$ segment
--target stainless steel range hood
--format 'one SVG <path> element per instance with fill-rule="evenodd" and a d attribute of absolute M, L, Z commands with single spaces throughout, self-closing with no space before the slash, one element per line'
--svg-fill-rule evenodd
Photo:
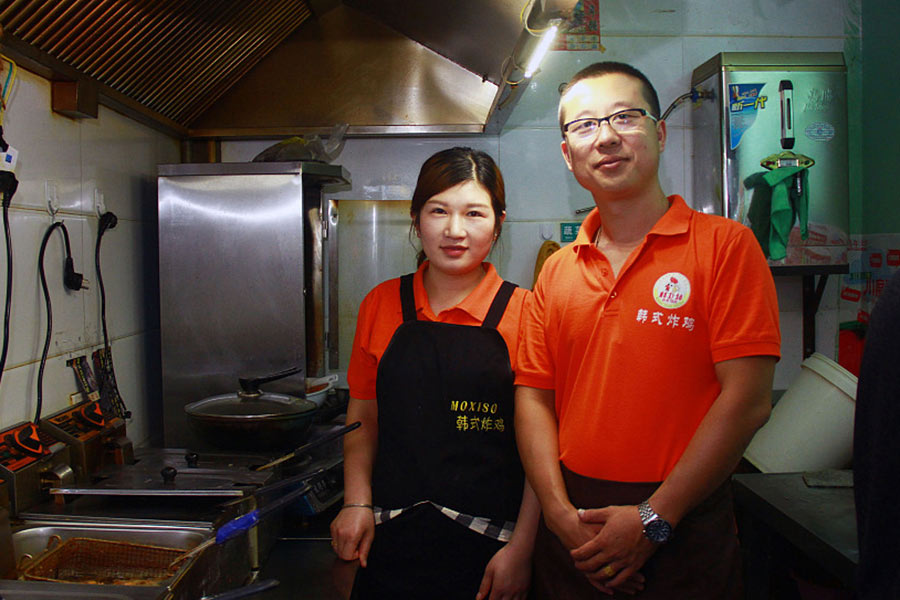
<path fill-rule="evenodd" d="M 184 139 L 276 138 L 307 133 L 327 133 L 336 123 L 349 123 L 349 136 L 397 134 L 422 135 L 498 132 L 523 89 L 506 83 L 537 42 L 524 26 L 540 27 L 551 17 L 570 12 L 576 0 L 271 0 L 249 3 L 239 0 L 69 0 L 65 3 L 47 3 L 42 0 L 0 0 L 0 24 L 3 28 L 2 50 L 26 67 L 54 80 L 76 82 L 75 92 L 133 116 Z M 67 113 L 71 116 L 91 115 L 80 108 Z"/>

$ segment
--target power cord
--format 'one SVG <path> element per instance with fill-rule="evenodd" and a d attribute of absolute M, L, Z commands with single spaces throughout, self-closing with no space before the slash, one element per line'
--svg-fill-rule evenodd
<path fill-rule="evenodd" d="M 18 181 L 13 172 L 2 170 L 0 174 L 0 200 L 2 200 L 2 210 L 7 262 L 6 267 L 6 283 L 5 306 L 3 325 L 3 343 L 0 352 L 0 382 L 2 379 L 9 348 L 13 275 L 13 263 L 12 246 L 9 216 L 9 210 L 12 199 L 18 187 Z M 6 142 L 2 140 L 2 128 L 0 128 L 0 148 Z"/>
<path fill-rule="evenodd" d="M 38 372 L 37 389 L 37 400 L 34 423 L 39 423 L 42 408 L 43 392 L 43 374 L 50 346 L 52 331 L 52 306 L 44 266 L 44 257 L 47 244 L 54 230 L 58 228 L 62 230 L 64 238 L 65 250 L 63 281 L 66 288 L 75 291 L 87 288 L 87 281 L 82 274 L 75 271 L 68 230 L 63 222 L 59 221 L 51 224 L 47 229 L 43 237 L 40 248 L 38 261 L 40 280 L 45 302 L 47 314 L 47 326 L 44 346 Z"/>
<path fill-rule="evenodd" d="M 95 266 L 101 301 L 101 319 L 106 360 L 100 362 L 102 367 L 105 361 L 109 369 L 104 367 L 96 374 L 101 380 L 101 392 L 106 394 L 114 410 L 118 416 L 127 419 L 131 417 L 131 413 L 127 410 L 117 389 L 106 317 L 106 297 L 101 268 L 100 253 L 102 239 L 107 230 L 115 228 L 118 221 L 116 215 L 111 212 L 106 212 L 100 218 L 95 249 Z"/>
<path fill-rule="evenodd" d="M 676 98 L 663 113 L 660 118 L 660 120 L 664 120 L 679 106 L 689 99 L 695 103 L 701 100 L 710 100 L 714 99 L 714 95 L 712 91 L 708 90 L 700 90 L 693 86 L 690 91 Z"/>

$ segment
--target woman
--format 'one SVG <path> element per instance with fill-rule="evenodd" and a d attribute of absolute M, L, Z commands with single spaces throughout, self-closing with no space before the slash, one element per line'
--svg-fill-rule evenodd
<path fill-rule="evenodd" d="M 505 215 L 505 191 L 501 172 L 486 153 L 468 148 L 452 148 L 433 155 L 422 165 L 411 207 L 412 229 L 420 239 L 425 260 L 414 274 L 384 282 L 372 290 L 361 304 L 348 375 L 351 396 L 347 421 L 362 421 L 362 426 L 344 438 L 345 504 L 331 526 L 334 549 L 343 560 L 360 560 L 353 598 L 526 598 L 530 581 L 531 555 L 539 510 L 537 500 L 525 483 L 513 432 L 513 373 L 509 357 L 515 358 L 519 320 L 528 293 L 500 279 L 492 265 L 484 261 L 499 235 Z"/>

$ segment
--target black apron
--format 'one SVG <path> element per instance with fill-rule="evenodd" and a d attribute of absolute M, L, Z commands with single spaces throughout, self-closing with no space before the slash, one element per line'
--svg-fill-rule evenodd
<path fill-rule="evenodd" d="M 374 504 L 386 510 L 404 508 L 426 500 L 471 516 L 486 517 L 499 524 L 517 519 L 525 479 L 516 447 L 513 425 L 514 381 L 507 346 L 497 328 L 516 285 L 504 281 L 480 327 L 417 320 L 412 275 L 401 277 L 401 300 L 404 321 L 396 330 L 379 363 L 376 382 L 378 409 L 378 446 L 372 480 Z M 377 526 L 367 568 L 359 570 L 354 593 L 357 598 L 384 597 L 387 593 L 406 598 L 474 598 L 487 562 L 504 543 L 470 530 L 441 514 L 427 503 Z"/>

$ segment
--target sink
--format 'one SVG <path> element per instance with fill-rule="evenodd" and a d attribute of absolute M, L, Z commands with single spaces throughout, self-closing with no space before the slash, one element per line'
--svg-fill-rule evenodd
<path fill-rule="evenodd" d="M 172 577 L 157 585 L 142 586 L 114 585 L 98 585 L 75 583 L 0 580 L 0 594 L 3 600 L 57 598 L 90 598 L 117 600 L 158 599 L 187 600 L 237 587 L 245 583 L 250 578 L 250 563 L 246 542 L 233 544 L 231 540 L 221 545 L 213 545 L 187 561 Z M 136 543 L 190 550 L 211 537 L 214 533 L 212 528 L 139 524 L 131 525 L 114 524 L 41 522 L 29 521 L 12 528 L 13 553 L 17 564 L 23 555 L 38 556 L 44 551 L 51 536 L 57 535 L 64 541 L 73 538 L 87 538 Z"/>

